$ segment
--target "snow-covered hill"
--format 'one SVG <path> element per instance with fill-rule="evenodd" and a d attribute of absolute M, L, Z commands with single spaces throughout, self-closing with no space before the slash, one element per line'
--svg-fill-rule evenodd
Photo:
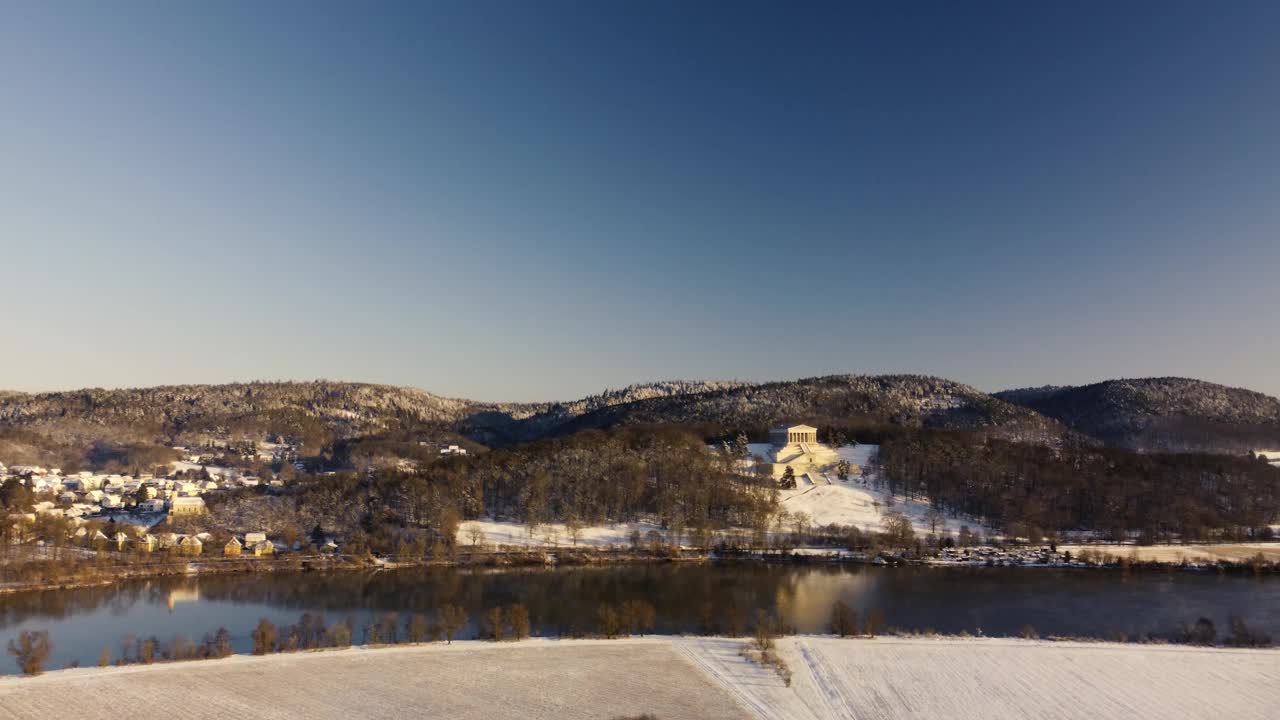
<path fill-rule="evenodd" d="M 879 445 L 860 444 L 839 448 L 836 452 L 840 458 L 860 468 L 846 481 L 841 481 L 832 470 L 807 473 L 797 470 L 797 488 L 779 491 L 783 509 L 792 515 L 805 514 L 812 525 L 821 526 L 833 524 L 856 527 L 862 530 L 881 531 L 885 528 L 885 515 L 895 512 L 901 513 L 909 519 L 917 533 L 957 531 L 964 522 L 953 518 L 941 519 L 932 527 L 929 520 L 929 503 L 924 500 L 892 496 L 880 481 L 875 460 L 879 450 Z M 763 455 L 770 448 L 768 444 L 751 445 L 751 453 Z"/>

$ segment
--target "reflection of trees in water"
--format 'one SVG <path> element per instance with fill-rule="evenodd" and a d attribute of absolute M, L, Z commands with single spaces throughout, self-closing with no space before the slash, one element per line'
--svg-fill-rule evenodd
<path fill-rule="evenodd" d="M 122 615 L 141 600 L 150 602 L 162 600 L 171 589 L 192 582 L 186 578 L 159 578 L 125 582 L 113 585 L 57 590 L 49 590 L 17 593 L 0 596 L 0 628 L 37 618 L 58 619 L 83 613 L 104 610 L 114 615 Z"/>
<path fill-rule="evenodd" d="M 122 616 L 140 602 L 166 606 L 174 597 L 269 606 L 341 616 L 362 611 L 432 614 L 447 602 L 464 607 L 474 620 L 491 607 L 519 602 L 529 608 L 535 632 L 548 635 L 593 630 L 596 609 L 605 601 L 617 605 L 626 600 L 648 600 L 658 611 L 658 631 L 674 632 L 698 628 L 700 608 L 709 603 L 718 616 L 730 606 L 749 612 L 757 607 L 796 606 L 795 597 L 808 573 L 841 574 L 850 570 L 733 562 L 714 565 L 671 564 L 595 566 L 591 568 L 444 569 L 437 568 L 329 573 L 277 573 L 213 575 L 197 578 L 156 578 L 96 587 L 16 594 L 0 597 L 0 627 L 36 618 L 55 619 L 97 611 Z"/>
<path fill-rule="evenodd" d="M 626 600 L 647 600 L 658 610 L 658 630 L 688 630 L 696 627 L 700 607 L 707 603 L 718 609 L 735 606 L 743 610 L 775 606 L 779 598 L 791 598 L 804 570 L 777 565 L 739 564 L 716 566 L 665 564 L 661 565 L 618 565 L 588 568 L 482 570 L 460 569 L 412 569 L 363 573 L 336 573 L 266 574 L 248 578 L 213 577 L 201 579 L 201 596 L 213 601 L 254 602 L 285 609 L 323 611 L 335 614 L 358 610 L 373 612 L 433 612 L 446 603 L 463 606 L 474 620 L 490 607 L 520 602 L 529 608 L 536 633 L 554 634 L 593 629 L 596 607 L 605 602 L 616 604 Z"/>
<path fill-rule="evenodd" d="M 366 619 L 397 611 L 403 620 L 411 613 L 433 614 L 444 604 L 459 604 L 475 622 L 491 607 L 521 602 L 529 609 L 534 633 L 552 635 L 594 630 L 598 605 L 643 599 L 657 608 L 657 632 L 696 632 L 702 628 L 702 607 L 708 607 L 713 623 L 723 623 L 732 607 L 748 620 L 756 608 L 785 608 L 783 618 L 803 631 L 823 631 L 835 600 L 843 599 L 861 616 L 875 606 L 884 611 L 891 625 L 955 632 L 982 628 L 990 634 L 1015 632 L 1024 624 L 1058 634 L 1100 634 L 1114 628 L 1131 633 L 1174 628 L 1203 614 L 1225 623 L 1227 613 L 1237 613 L 1266 632 L 1280 633 L 1280 579 L 1203 575 L 1009 569 L 878 568 L 828 565 L 771 565 L 752 562 L 678 563 L 585 567 L 488 569 L 418 568 L 389 571 L 266 573 L 138 580 L 111 586 L 0 595 L 0 630 L 29 620 L 52 619 L 91 613 L 121 615 L 140 604 L 162 606 L 175 597 L 199 597 L 194 603 L 240 603 L 245 617 L 224 622 L 233 629 L 252 626 L 267 605 L 296 620 L 303 612 L 322 613 L 331 621 L 356 616 Z M 192 628 L 197 635 L 217 628 Z"/>
<path fill-rule="evenodd" d="M 560 568 L 472 569 L 420 568 L 385 571 L 274 573 L 150 579 L 111 586 L 22 594 L 0 598 L 5 625 L 34 617 L 55 618 L 96 611 L 123 614 L 140 601 L 161 604 L 176 596 L 198 596 L 203 601 L 269 605 L 276 608 L 327 613 L 338 618 L 353 612 L 432 613 L 444 604 L 462 605 L 475 620 L 489 607 L 521 603 L 529 608 L 535 631 L 548 635 L 593 630 L 596 610 L 601 603 L 619 604 L 627 599 L 646 599 L 658 610 L 658 630 L 685 631 L 697 628 L 699 608 L 708 602 L 718 613 L 731 606 L 747 611 L 757 607 L 773 608 L 781 598 L 790 603 L 803 576 L 818 569 L 751 563 L 728 563 L 714 566 L 672 563 Z"/>

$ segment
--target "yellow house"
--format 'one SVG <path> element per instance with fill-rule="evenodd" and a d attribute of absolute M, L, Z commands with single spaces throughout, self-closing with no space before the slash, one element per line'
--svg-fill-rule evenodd
<path fill-rule="evenodd" d="M 269 539 L 253 544 L 252 548 L 254 556 L 259 557 L 273 555 L 274 553 L 274 545 Z"/>
<path fill-rule="evenodd" d="M 208 510 L 203 499 L 199 497 L 175 497 L 170 502 L 170 516 L 183 516 L 202 515 Z"/>
<path fill-rule="evenodd" d="M 202 554 L 203 544 L 199 539 L 194 536 L 184 536 L 179 540 L 178 545 L 179 550 L 184 554 L 189 555 L 198 555 Z"/>
<path fill-rule="evenodd" d="M 242 543 L 233 536 L 224 546 L 224 556 L 240 556 L 242 551 Z"/>

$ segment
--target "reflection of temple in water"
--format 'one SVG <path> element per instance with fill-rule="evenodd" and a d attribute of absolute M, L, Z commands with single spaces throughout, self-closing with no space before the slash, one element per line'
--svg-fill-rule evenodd
<path fill-rule="evenodd" d="M 835 602 L 842 599 L 857 609 L 868 609 L 874 602 L 874 580 L 867 572 L 850 572 L 848 568 L 838 567 L 812 567 L 795 574 L 792 583 L 779 583 L 775 599 L 780 615 L 791 619 L 792 624 L 802 627 L 825 628 L 831 615 L 831 609 Z"/>
<path fill-rule="evenodd" d="M 183 603 L 198 602 L 200 598 L 199 587 L 194 585 L 189 587 L 171 589 L 168 593 L 167 600 L 168 609 L 172 612 L 176 603 Z"/>

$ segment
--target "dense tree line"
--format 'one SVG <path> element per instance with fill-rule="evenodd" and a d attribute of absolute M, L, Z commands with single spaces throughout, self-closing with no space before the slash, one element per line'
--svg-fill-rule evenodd
<path fill-rule="evenodd" d="M 1053 448 L 942 431 L 902 432 L 881 442 L 880 455 L 884 477 L 896 493 L 929 498 L 938 509 L 977 517 L 996 528 L 1025 536 L 1066 529 L 1098 530 L 1121 538 L 1127 530 L 1139 530 L 1152 541 L 1175 535 L 1185 539 L 1258 537 L 1280 516 L 1280 470 L 1251 459 L 1202 454 L 1146 454 L 1098 448 Z"/>
<path fill-rule="evenodd" d="M 483 516 L 524 523 L 532 529 L 549 522 L 589 525 L 652 519 L 677 532 L 699 533 L 731 526 L 766 529 L 778 505 L 771 483 L 741 474 L 734 454 L 708 452 L 703 438 L 685 429 L 667 426 L 584 432 L 486 453 L 438 460 L 411 472 L 371 469 L 367 472 L 308 477 L 294 484 L 274 503 L 292 505 L 300 523 L 318 523 L 327 531 L 348 534 L 357 530 L 372 536 L 409 532 L 418 542 L 451 544 L 461 519 Z"/>
<path fill-rule="evenodd" d="M 996 397 L 1022 405 L 1061 422 L 1112 447 L 1167 452 L 1209 452 L 1243 454 L 1254 449 L 1280 446 L 1280 400 L 1257 392 L 1190 379 L 1165 377 L 1155 378 L 1112 380 L 1081 387 L 1036 388 L 995 393 Z"/>
<path fill-rule="evenodd" d="M 724 388 L 711 391 L 650 398 L 596 409 L 561 425 L 558 432 L 641 424 L 678 423 L 699 427 L 710 436 L 732 431 L 745 431 L 750 437 L 760 437 L 770 425 L 800 419 L 820 427 L 831 425 L 887 425 L 965 430 L 1020 440 L 1059 441 L 1066 430 L 1058 423 L 1019 406 L 996 399 L 973 388 L 941 378 L 912 375 L 869 376 L 837 375 L 790 381 Z"/>

